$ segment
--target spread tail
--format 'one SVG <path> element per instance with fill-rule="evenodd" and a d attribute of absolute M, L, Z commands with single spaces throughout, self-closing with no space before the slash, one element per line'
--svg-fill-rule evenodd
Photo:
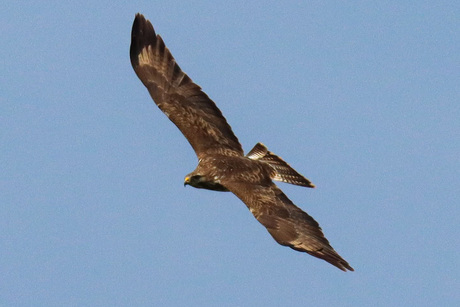
<path fill-rule="evenodd" d="M 291 166 L 278 156 L 269 151 L 266 146 L 261 143 L 257 143 L 254 148 L 245 156 L 253 160 L 258 160 L 266 163 L 270 165 L 274 170 L 274 176 L 271 178 L 274 180 L 301 186 L 313 188 L 316 186 L 310 181 L 293 169 Z"/>

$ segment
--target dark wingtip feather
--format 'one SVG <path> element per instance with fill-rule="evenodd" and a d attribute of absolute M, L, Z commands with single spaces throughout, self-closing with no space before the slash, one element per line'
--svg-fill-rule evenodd
<path fill-rule="evenodd" d="M 348 270 L 349 271 L 354 271 L 354 269 L 344 260 L 343 259 L 339 261 L 328 261 L 327 259 L 323 259 L 329 262 L 340 269 L 345 272 Z"/>
<path fill-rule="evenodd" d="M 142 49 L 146 46 L 151 45 L 155 45 L 156 39 L 156 34 L 152 25 L 141 13 L 137 13 L 134 20 L 132 29 L 131 36 L 130 57 L 132 65 L 135 66 L 138 64 L 138 56 Z"/>
<path fill-rule="evenodd" d="M 327 262 L 333 265 L 341 270 L 345 272 L 348 271 L 354 271 L 354 269 L 349 265 L 347 261 L 342 258 L 333 248 L 329 246 L 331 248 L 329 249 L 322 249 L 319 251 L 310 251 L 303 248 L 301 248 L 290 246 L 294 249 L 303 252 L 305 252 L 315 257 L 322 259 Z"/>
<path fill-rule="evenodd" d="M 333 264 L 337 267 L 343 271 L 347 272 L 345 271 L 349 270 L 347 271 L 354 271 L 354 270 L 346 261 L 342 261 L 336 264 Z"/>

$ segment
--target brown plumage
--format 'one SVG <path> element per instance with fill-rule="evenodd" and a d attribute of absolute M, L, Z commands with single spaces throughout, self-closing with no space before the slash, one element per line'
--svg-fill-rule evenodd
<path fill-rule="evenodd" d="M 317 222 L 310 216 L 292 203 L 280 189 L 271 180 L 281 181 L 307 187 L 315 187 L 310 181 L 297 172 L 279 157 L 269 151 L 263 144 L 259 143 L 245 156 L 238 140 L 224 117 L 213 101 L 181 70 L 160 36 L 156 34 L 151 23 L 138 13 L 133 23 L 130 53 L 131 63 L 138 77 L 146 87 L 156 104 L 181 131 L 194 149 L 199 160 L 197 168 L 185 178 L 184 185 L 219 191 L 230 191 L 243 201 L 255 217 L 268 231 L 278 243 L 323 259 L 344 271 L 353 269 L 329 244 Z"/>

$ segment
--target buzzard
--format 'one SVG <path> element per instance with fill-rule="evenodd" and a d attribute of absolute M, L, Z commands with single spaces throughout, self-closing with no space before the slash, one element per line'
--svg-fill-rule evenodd
<path fill-rule="evenodd" d="M 353 269 L 330 245 L 317 222 L 309 215 L 293 204 L 287 197 L 272 181 L 280 181 L 306 187 L 315 187 L 310 181 L 296 171 L 278 156 L 269 151 L 263 144 L 259 143 L 245 156 L 241 145 L 224 117 L 213 101 L 181 69 L 160 36 L 156 34 L 152 25 L 142 14 L 136 14 L 131 34 L 130 58 L 134 71 L 145 86 L 156 104 L 180 130 L 190 143 L 198 158 L 198 167 L 185 177 L 184 185 L 189 185 L 198 188 L 220 191 L 230 191 L 243 201 L 254 216 L 268 231 L 278 243 L 322 259 L 344 271 Z"/>

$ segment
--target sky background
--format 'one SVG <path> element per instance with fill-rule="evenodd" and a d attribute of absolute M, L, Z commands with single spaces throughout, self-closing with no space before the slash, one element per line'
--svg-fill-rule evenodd
<path fill-rule="evenodd" d="M 0 306 L 454 306 L 460 303 L 460 102 L 460 56 L 459 27 L 460 5 L 458 1 L 354 1 L 350 3 L 335 1 L 269 1 L 96 1 L 5 1 L 0 8 Z M 131 68 L 129 58 L 130 30 L 136 12 L 142 12 L 160 33 L 183 70 L 216 102 L 247 152 L 260 141 L 317 185 L 316 190 L 279 184 L 288 197 L 318 221 L 333 246 L 357 271 L 345 273 L 323 261 L 278 245 L 234 195 L 183 187 L 184 176 L 196 168 L 197 156 L 176 127 L 160 112 Z"/>

